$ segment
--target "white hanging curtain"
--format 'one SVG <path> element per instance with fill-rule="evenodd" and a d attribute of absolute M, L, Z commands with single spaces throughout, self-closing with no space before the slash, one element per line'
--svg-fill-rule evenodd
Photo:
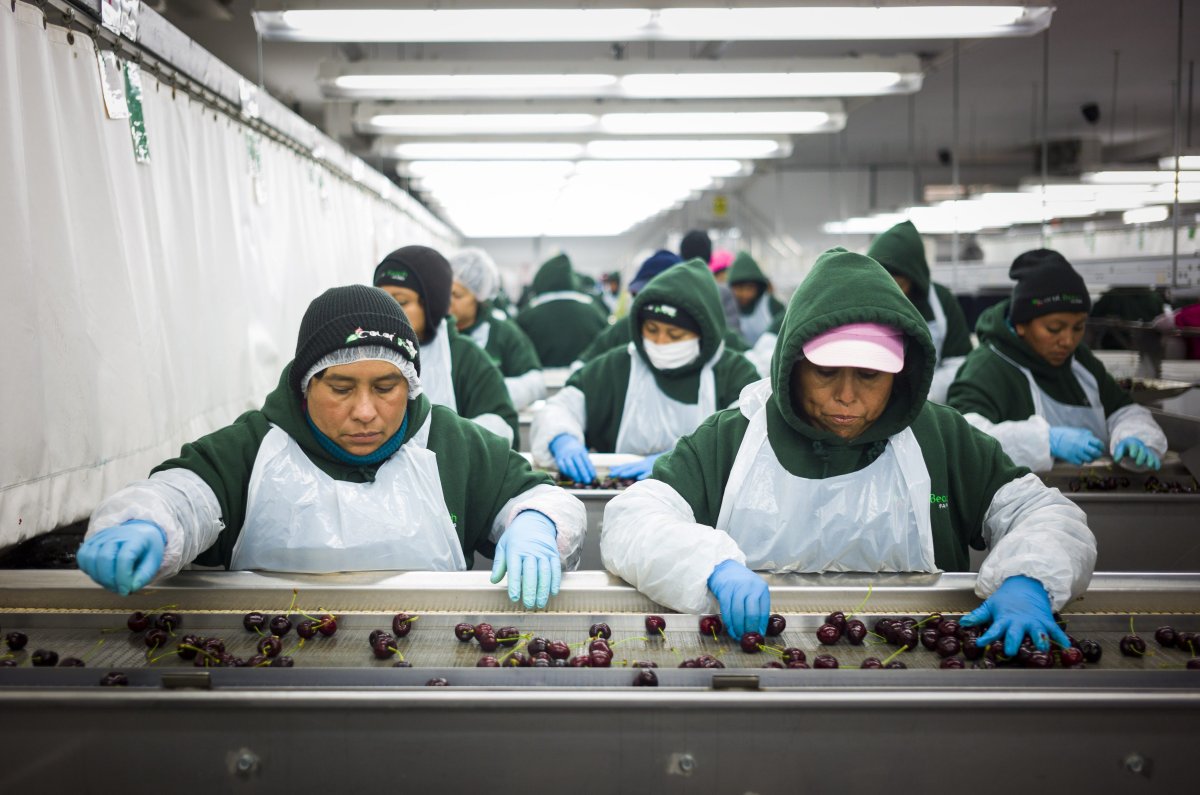
<path fill-rule="evenodd" d="M 40 11 L 25 3 L 0 6 L 0 232 L 0 547 L 84 517 L 100 499 L 179 451 L 180 446 L 259 406 L 292 356 L 301 315 L 311 300 L 329 286 L 369 282 L 375 264 L 391 249 L 415 242 L 447 250 L 456 244 L 444 226 L 404 213 L 395 205 L 265 138 L 253 140 L 248 129 L 142 73 L 143 98 L 150 162 L 136 163 L 128 120 L 106 118 L 93 42 L 53 26 L 44 29 Z M 262 167 L 251 161 L 256 147 Z"/>

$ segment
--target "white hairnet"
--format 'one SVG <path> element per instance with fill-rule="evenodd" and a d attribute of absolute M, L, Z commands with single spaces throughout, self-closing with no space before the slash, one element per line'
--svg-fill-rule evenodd
<path fill-rule="evenodd" d="M 477 248 L 465 248 L 452 255 L 449 260 L 455 279 L 463 283 L 475 296 L 478 301 L 488 301 L 495 297 L 498 291 L 500 279 L 498 269 L 492 258 L 484 250 Z"/>
<path fill-rule="evenodd" d="M 421 383 L 414 364 L 394 350 L 379 345 L 365 345 L 347 348 L 340 348 L 328 354 L 316 362 L 305 374 L 301 382 L 304 393 L 307 398 L 313 376 L 325 369 L 334 366 L 349 364 L 365 360 L 387 361 L 397 367 L 407 380 L 409 388 L 409 400 L 421 394 Z"/>

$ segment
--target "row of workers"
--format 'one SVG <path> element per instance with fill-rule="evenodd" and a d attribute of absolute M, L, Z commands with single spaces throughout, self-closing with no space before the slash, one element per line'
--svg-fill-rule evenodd
<path fill-rule="evenodd" d="M 608 503 L 600 547 L 606 566 L 658 601 L 679 611 L 701 612 L 715 599 L 734 634 L 763 628 L 771 596 L 758 571 L 927 571 L 968 569 L 968 547 L 989 548 L 976 588 L 985 601 L 967 623 L 992 623 L 987 638 L 1003 636 L 1011 651 L 1026 633 L 1044 648 L 1049 635 L 1065 643 L 1050 614 L 1085 589 L 1095 562 L 1095 542 L 1081 510 L 1005 455 L 998 441 L 971 426 L 957 410 L 926 400 L 939 361 L 927 320 L 884 268 L 868 257 L 836 249 L 824 253 L 792 298 L 776 338 L 770 378 L 746 385 L 737 406 L 713 412 L 653 464 L 652 475 Z M 381 290 L 353 285 L 329 290 L 311 304 L 302 320 L 295 356 L 262 408 L 197 441 L 96 508 L 79 555 L 80 567 L 105 587 L 129 594 L 193 561 L 235 569 L 307 572 L 468 568 L 476 551 L 494 557 L 493 582 L 507 577 L 510 597 L 540 608 L 558 588 L 562 568 L 574 566 L 584 531 L 583 504 L 527 464 L 503 438 L 427 399 L 422 374 L 426 348 L 400 305 Z M 647 354 L 645 327 L 687 330 L 720 363 L 727 353 L 700 339 L 706 327 L 720 340 L 714 282 L 701 280 L 703 263 L 684 263 L 651 280 L 630 318 L 640 323 L 628 348 L 628 385 L 658 383 L 660 371 Z M 656 280 L 695 288 L 656 296 Z M 575 375 L 596 365 L 613 366 L 607 353 Z M 685 310 L 698 332 L 678 324 Z M 698 373 L 691 381 L 697 397 L 704 388 Z"/>

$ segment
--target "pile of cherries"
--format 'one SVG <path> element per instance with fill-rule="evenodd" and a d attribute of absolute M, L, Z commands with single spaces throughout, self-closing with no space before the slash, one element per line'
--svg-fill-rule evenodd
<path fill-rule="evenodd" d="M 1177 494 L 1181 493 L 1190 494 L 1200 492 L 1200 487 L 1195 478 L 1191 479 L 1190 483 L 1186 483 L 1178 481 L 1164 481 L 1152 475 L 1146 478 L 1144 485 L 1144 491 L 1150 493 L 1168 493 Z"/>
<path fill-rule="evenodd" d="M 393 663 L 393 667 L 412 667 L 411 663 L 404 659 L 397 646 L 399 639 L 407 637 L 411 631 L 414 623 L 420 617 L 402 611 L 393 616 L 390 632 L 384 629 L 375 629 L 368 635 L 368 642 L 374 655 L 378 659 L 387 659 L 398 655 L 400 659 Z"/>

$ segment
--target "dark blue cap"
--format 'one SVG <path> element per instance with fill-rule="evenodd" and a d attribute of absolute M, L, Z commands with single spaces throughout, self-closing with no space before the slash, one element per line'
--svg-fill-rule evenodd
<path fill-rule="evenodd" d="M 679 255 L 667 250 L 658 250 L 644 261 L 637 272 L 634 278 L 630 283 L 628 288 L 631 295 L 636 295 L 653 278 L 670 267 L 682 261 Z"/>

